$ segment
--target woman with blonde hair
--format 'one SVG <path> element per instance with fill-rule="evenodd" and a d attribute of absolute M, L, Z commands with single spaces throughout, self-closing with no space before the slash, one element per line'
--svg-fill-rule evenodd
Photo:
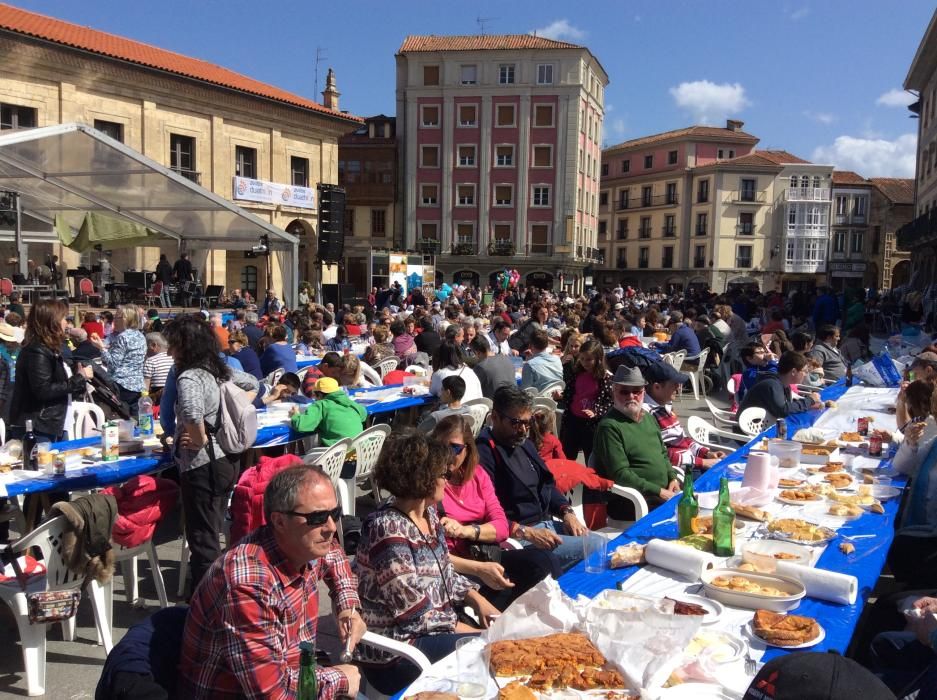
<path fill-rule="evenodd" d="M 144 390 L 143 365 L 146 358 L 147 346 L 145 337 L 140 328 L 142 319 L 137 306 L 128 304 L 119 306 L 114 317 L 114 329 L 110 339 L 110 345 L 106 348 L 102 339 L 92 337 L 91 342 L 101 350 L 101 357 L 109 373 L 111 379 L 117 384 L 121 400 L 128 405 L 131 415 L 136 415 L 140 393 Z"/>

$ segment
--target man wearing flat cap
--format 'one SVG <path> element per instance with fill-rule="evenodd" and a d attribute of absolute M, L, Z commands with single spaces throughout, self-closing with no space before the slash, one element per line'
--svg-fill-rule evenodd
<path fill-rule="evenodd" d="M 620 485 L 633 488 L 640 491 L 651 508 L 675 496 L 678 488 L 677 475 L 672 465 L 656 419 L 644 410 L 645 379 L 640 370 L 622 365 L 617 370 L 613 379 L 612 391 L 614 407 L 598 424 L 594 441 L 593 464 L 598 473 Z M 634 520 L 631 504 L 613 495 L 608 502 L 608 515 L 613 519 Z"/>

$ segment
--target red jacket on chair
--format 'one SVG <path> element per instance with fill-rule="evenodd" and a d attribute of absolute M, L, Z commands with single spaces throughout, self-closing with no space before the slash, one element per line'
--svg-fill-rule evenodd
<path fill-rule="evenodd" d="M 172 480 L 143 475 L 133 477 L 122 485 L 109 487 L 102 490 L 103 494 L 113 496 L 117 502 L 118 514 L 112 530 L 112 540 L 119 545 L 130 548 L 138 546 L 151 539 L 159 522 L 165 514 L 172 510 L 178 497 L 179 486 Z"/>
<path fill-rule="evenodd" d="M 289 467 L 301 465 L 303 460 L 295 455 L 285 455 L 278 457 L 261 457 L 256 465 L 244 471 L 235 487 L 230 508 L 231 520 L 231 541 L 228 545 L 229 548 L 250 532 L 266 523 L 263 510 L 263 497 L 266 486 L 276 473 Z"/>

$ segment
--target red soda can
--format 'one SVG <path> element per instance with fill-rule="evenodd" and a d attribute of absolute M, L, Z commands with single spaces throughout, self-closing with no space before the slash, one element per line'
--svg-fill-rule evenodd
<path fill-rule="evenodd" d="M 867 417 L 859 417 L 857 420 L 857 430 L 858 434 L 864 436 L 868 435 L 869 426 L 869 422 Z"/>
<path fill-rule="evenodd" d="M 883 451 L 883 445 L 882 436 L 874 434 L 869 439 L 869 456 L 877 457 L 882 455 Z"/>

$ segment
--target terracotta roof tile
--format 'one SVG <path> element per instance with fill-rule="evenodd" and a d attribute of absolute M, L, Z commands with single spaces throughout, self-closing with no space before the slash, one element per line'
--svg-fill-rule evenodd
<path fill-rule="evenodd" d="M 329 109 L 318 103 L 205 61 L 183 55 L 123 37 L 100 31 L 4 4 L 0 4 L 0 28 L 47 41 L 183 76 L 310 110 L 340 119 L 356 122 L 361 118 Z"/>
<path fill-rule="evenodd" d="M 914 200 L 914 179 L 896 178 L 870 178 L 869 181 L 873 184 L 889 199 L 894 203 L 899 204 L 913 204 Z"/>
<path fill-rule="evenodd" d="M 810 162 L 783 150 L 756 150 L 749 154 L 719 162 L 719 165 L 754 165 L 758 166 L 771 165 L 779 166 L 786 164 L 809 164 Z"/>
<path fill-rule="evenodd" d="M 539 49 L 582 49 L 582 46 L 528 34 L 518 34 L 514 35 L 413 35 L 407 36 L 398 50 L 398 54 L 417 52 L 459 51 L 508 50 Z"/>
<path fill-rule="evenodd" d="M 870 184 L 869 181 L 864 178 L 860 175 L 852 171 L 840 170 L 834 170 L 832 177 L 833 185 Z"/>
<path fill-rule="evenodd" d="M 745 132 L 735 131 L 720 127 L 698 126 L 693 126 L 647 136 L 623 142 L 609 147 L 603 150 L 608 151 L 633 148 L 655 144 L 666 141 L 684 138 L 714 138 L 750 142 L 757 142 L 758 138 Z"/>

